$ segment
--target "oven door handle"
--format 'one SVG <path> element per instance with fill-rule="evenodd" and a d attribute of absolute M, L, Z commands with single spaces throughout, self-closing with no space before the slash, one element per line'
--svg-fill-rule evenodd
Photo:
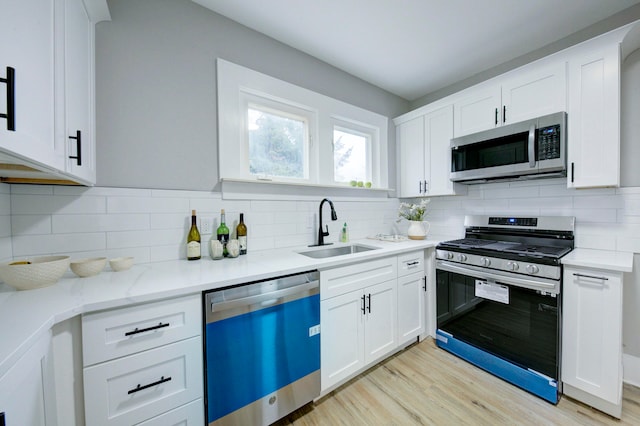
<path fill-rule="evenodd" d="M 529 278 L 515 277 L 510 274 L 504 274 L 499 271 L 489 271 L 485 268 L 476 267 L 471 265 L 460 266 L 454 263 L 438 260 L 436 263 L 436 269 L 442 270 L 459 274 L 472 276 L 480 279 L 491 280 L 510 285 L 548 292 L 554 294 L 559 294 L 559 282 L 543 278 L 527 279 Z"/>

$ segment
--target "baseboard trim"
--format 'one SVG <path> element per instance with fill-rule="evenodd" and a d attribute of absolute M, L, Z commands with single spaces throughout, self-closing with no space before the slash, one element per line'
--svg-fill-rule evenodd
<path fill-rule="evenodd" d="M 623 354 L 623 381 L 628 384 L 638 387 L 640 387 L 640 357 L 638 357 L 626 354 Z"/>

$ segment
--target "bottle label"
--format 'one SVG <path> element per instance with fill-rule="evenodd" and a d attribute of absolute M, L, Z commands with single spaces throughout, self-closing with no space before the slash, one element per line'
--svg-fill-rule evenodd
<path fill-rule="evenodd" d="M 189 258 L 200 257 L 201 255 L 201 244 L 196 241 L 192 241 L 187 244 L 187 257 Z"/>
<path fill-rule="evenodd" d="M 247 236 L 239 236 L 238 238 L 240 250 L 241 255 L 242 254 L 246 254 L 247 250 Z"/>

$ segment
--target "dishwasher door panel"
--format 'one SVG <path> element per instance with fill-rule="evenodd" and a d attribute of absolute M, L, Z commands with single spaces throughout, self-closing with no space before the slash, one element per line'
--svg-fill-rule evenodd
<path fill-rule="evenodd" d="M 206 346 L 208 423 L 213 422 L 263 398 L 315 372 L 320 369 L 319 294 L 309 296 L 266 307 L 206 324 Z M 270 396 L 268 403 L 272 405 L 276 403 L 277 396 Z M 262 304 L 269 305 L 268 301 Z"/>

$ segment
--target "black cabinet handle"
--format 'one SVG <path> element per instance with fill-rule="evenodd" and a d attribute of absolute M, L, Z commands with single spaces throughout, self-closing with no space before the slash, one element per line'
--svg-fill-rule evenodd
<path fill-rule="evenodd" d="M 506 123 L 506 106 L 503 106 L 503 115 L 502 119 L 503 123 Z"/>
<path fill-rule="evenodd" d="M 421 195 L 423 191 L 422 190 L 422 181 L 419 181 L 419 192 Z"/>
<path fill-rule="evenodd" d="M 143 386 L 139 384 L 138 383 L 137 387 L 128 391 L 128 394 L 132 394 L 161 384 L 169 381 L 173 379 L 170 376 L 166 378 L 163 376 L 161 376 L 160 380 L 157 381 Z"/>
<path fill-rule="evenodd" d="M 0 113 L 0 118 L 7 118 L 7 130 L 11 131 L 15 131 L 15 69 L 11 67 L 6 67 L 6 78 L 0 78 L 0 83 L 6 83 L 7 86 L 6 91 L 6 113 Z"/>
<path fill-rule="evenodd" d="M 579 278 L 581 277 L 584 278 L 588 278 L 600 280 L 605 281 L 609 280 L 608 279 L 607 277 L 597 276 L 583 274 L 577 273 L 573 273 L 573 275 Z"/>
<path fill-rule="evenodd" d="M 417 265 L 421 262 L 417 261 L 414 261 L 412 262 L 408 262 L 407 265 L 409 267 Z"/>
<path fill-rule="evenodd" d="M 571 183 L 575 182 L 574 181 L 574 162 L 572 162 L 571 165 Z"/>
<path fill-rule="evenodd" d="M 77 165 L 80 166 L 82 165 L 81 157 L 82 159 L 81 148 L 82 144 L 81 143 L 81 131 L 77 130 L 75 136 L 69 136 L 69 139 L 75 139 L 76 141 L 76 156 L 69 156 L 70 159 L 76 159 L 77 161 Z"/>
<path fill-rule="evenodd" d="M 498 108 L 495 108 L 495 125 L 499 124 L 498 123 Z"/>
<path fill-rule="evenodd" d="M 166 327 L 170 326 L 170 323 L 161 323 L 161 321 L 158 325 L 145 328 L 141 329 L 136 328 L 132 331 L 127 332 L 126 331 L 125 336 L 129 336 L 155 330 Z"/>
<path fill-rule="evenodd" d="M 368 297 L 368 313 L 371 313 L 371 294 L 368 294 L 367 299 Z"/>
<path fill-rule="evenodd" d="M 427 278 L 425 275 L 423 278 L 424 285 L 423 283 L 423 289 L 426 293 L 427 289 Z"/>
<path fill-rule="evenodd" d="M 366 314 L 365 300 L 365 296 L 363 295 L 361 298 L 361 303 L 362 301 L 361 308 L 363 315 Z"/>

